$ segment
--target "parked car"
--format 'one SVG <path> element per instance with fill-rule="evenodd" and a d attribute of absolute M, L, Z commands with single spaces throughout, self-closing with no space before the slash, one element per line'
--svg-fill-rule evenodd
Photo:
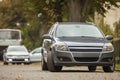
<path fill-rule="evenodd" d="M 48 33 L 43 36 L 43 40 L 42 47 L 43 47 L 42 54 L 43 58 L 42 59 L 42 70 L 57 71 L 61 71 L 63 65 L 64 66 L 88 66 L 89 71 L 96 71 L 96 67 L 98 66 L 102 66 L 104 71 L 107 72 L 113 72 L 114 70 L 114 49 L 112 45 L 108 40 L 112 40 L 114 38 L 110 35 L 104 36 L 104 35 L 100 29 L 95 25 L 90 23 L 76 23 L 64 22 L 58 23 L 60 22 L 56 23 L 55 23 Z"/>
<path fill-rule="evenodd" d="M 30 62 L 41 62 L 42 54 L 41 53 L 41 49 L 43 48 L 40 47 L 38 48 L 37 48 L 30 52 Z"/>
<path fill-rule="evenodd" d="M 29 54 L 26 47 L 23 45 L 19 45 L 17 46 L 8 46 L 7 50 L 6 51 L 3 55 L 3 60 L 5 65 L 7 65 L 9 63 L 14 63 L 12 64 L 17 63 L 27 63 L 28 64 L 30 62 L 29 57 L 30 59 Z"/>

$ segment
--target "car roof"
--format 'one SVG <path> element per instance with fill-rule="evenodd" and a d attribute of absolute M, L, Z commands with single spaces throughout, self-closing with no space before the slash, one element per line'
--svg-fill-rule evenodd
<path fill-rule="evenodd" d="M 54 24 L 77 24 L 90 25 L 96 25 L 94 23 L 88 22 L 57 22 Z"/>
<path fill-rule="evenodd" d="M 14 47 L 21 46 L 25 46 L 23 45 L 9 45 L 9 47 Z"/>
<path fill-rule="evenodd" d="M 9 45 L 8 48 L 13 47 L 26 47 L 23 45 Z"/>

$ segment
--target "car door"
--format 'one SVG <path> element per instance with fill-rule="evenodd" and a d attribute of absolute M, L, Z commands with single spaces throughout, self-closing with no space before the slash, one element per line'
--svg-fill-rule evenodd
<path fill-rule="evenodd" d="M 39 50 L 35 50 L 31 52 L 30 55 L 30 61 L 32 62 L 36 62 L 41 61 L 41 51 Z"/>

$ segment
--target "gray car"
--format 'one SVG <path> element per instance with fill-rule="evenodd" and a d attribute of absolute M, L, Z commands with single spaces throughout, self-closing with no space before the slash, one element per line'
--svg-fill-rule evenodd
<path fill-rule="evenodd" d="M 42 54 L 43 55 L 42 62 L 42 70 L 57 71 L 61 71 L 62 67 L 65 66 L 88 66 L 89 71 L 95 71 L 97 66 L 102 66 L 104 71 L 107 72 L 113 72 L 114 70 L 114 49 L 112 45 L 108 40 L 110 40 L 114 38 L 110 35 L 104 36 L 104 34 L 102 32 L 96 25 L 88 23 L 74 23 L 66 22 L 62 22 L 60 23 L 55 23 L 48 33 L 43 36 L 43 40 L 42 47 L 43 47 Z"/>
<path fill-rule="evenodd" d="M 3 60 L 5 65 L 7 65 L 9 63 L 28 63 L 31 61 L 29 59 L 30 57 L 26 47 L 22 45 L 18 45 L 16 46 L 8 46 L 8 47 L 6 51 L 3 55 Z"/>

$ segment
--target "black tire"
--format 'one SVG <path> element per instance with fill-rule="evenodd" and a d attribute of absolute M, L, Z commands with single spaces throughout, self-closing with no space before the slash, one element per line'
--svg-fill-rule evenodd
<path fill-rule="evenodd" d="M 2 63 L 5 65 L 8 65 L 8 63 L 6 62 Z"/>
<path fill-rule="evenodd" d="M 44 59 L 45 58 L 42 58 L 41 65 L 42 70 L 48 70 L 47 64 Z"/>
<path fill-rule="evenodd" d="M 91 72 L 95 72 L 96 70 L 96 66 L 88 66 L 89 71 Z"/>
<path fill-rule="evenodd" d="M 114 72 L 115 67 L 113 66 L 103 66 L 104 73 L 105 72 Z"/>
<path fill-rule="evenodd" d="M 17 65 L 21 65 L 21 63 L 16 63 Z"/>
<path fill-rule="evenodd" d="M 25 65 L 29 65 L 31 63 L 24 63 Z"/>
<path fill-rule="evenodd" d="M 62 67 L 63 66 L 56 66 L 54 65 L 53 56 L 51 52 L 49 54 L 48 52 L 47 58 L 47 62 L 48 70 L 52 72 L 57 72 L 61 71 Z"/>
<path fill-rule="evenodd" d="M 11 63 L 14 65 L 15 65 L 15 63 Z"/>

